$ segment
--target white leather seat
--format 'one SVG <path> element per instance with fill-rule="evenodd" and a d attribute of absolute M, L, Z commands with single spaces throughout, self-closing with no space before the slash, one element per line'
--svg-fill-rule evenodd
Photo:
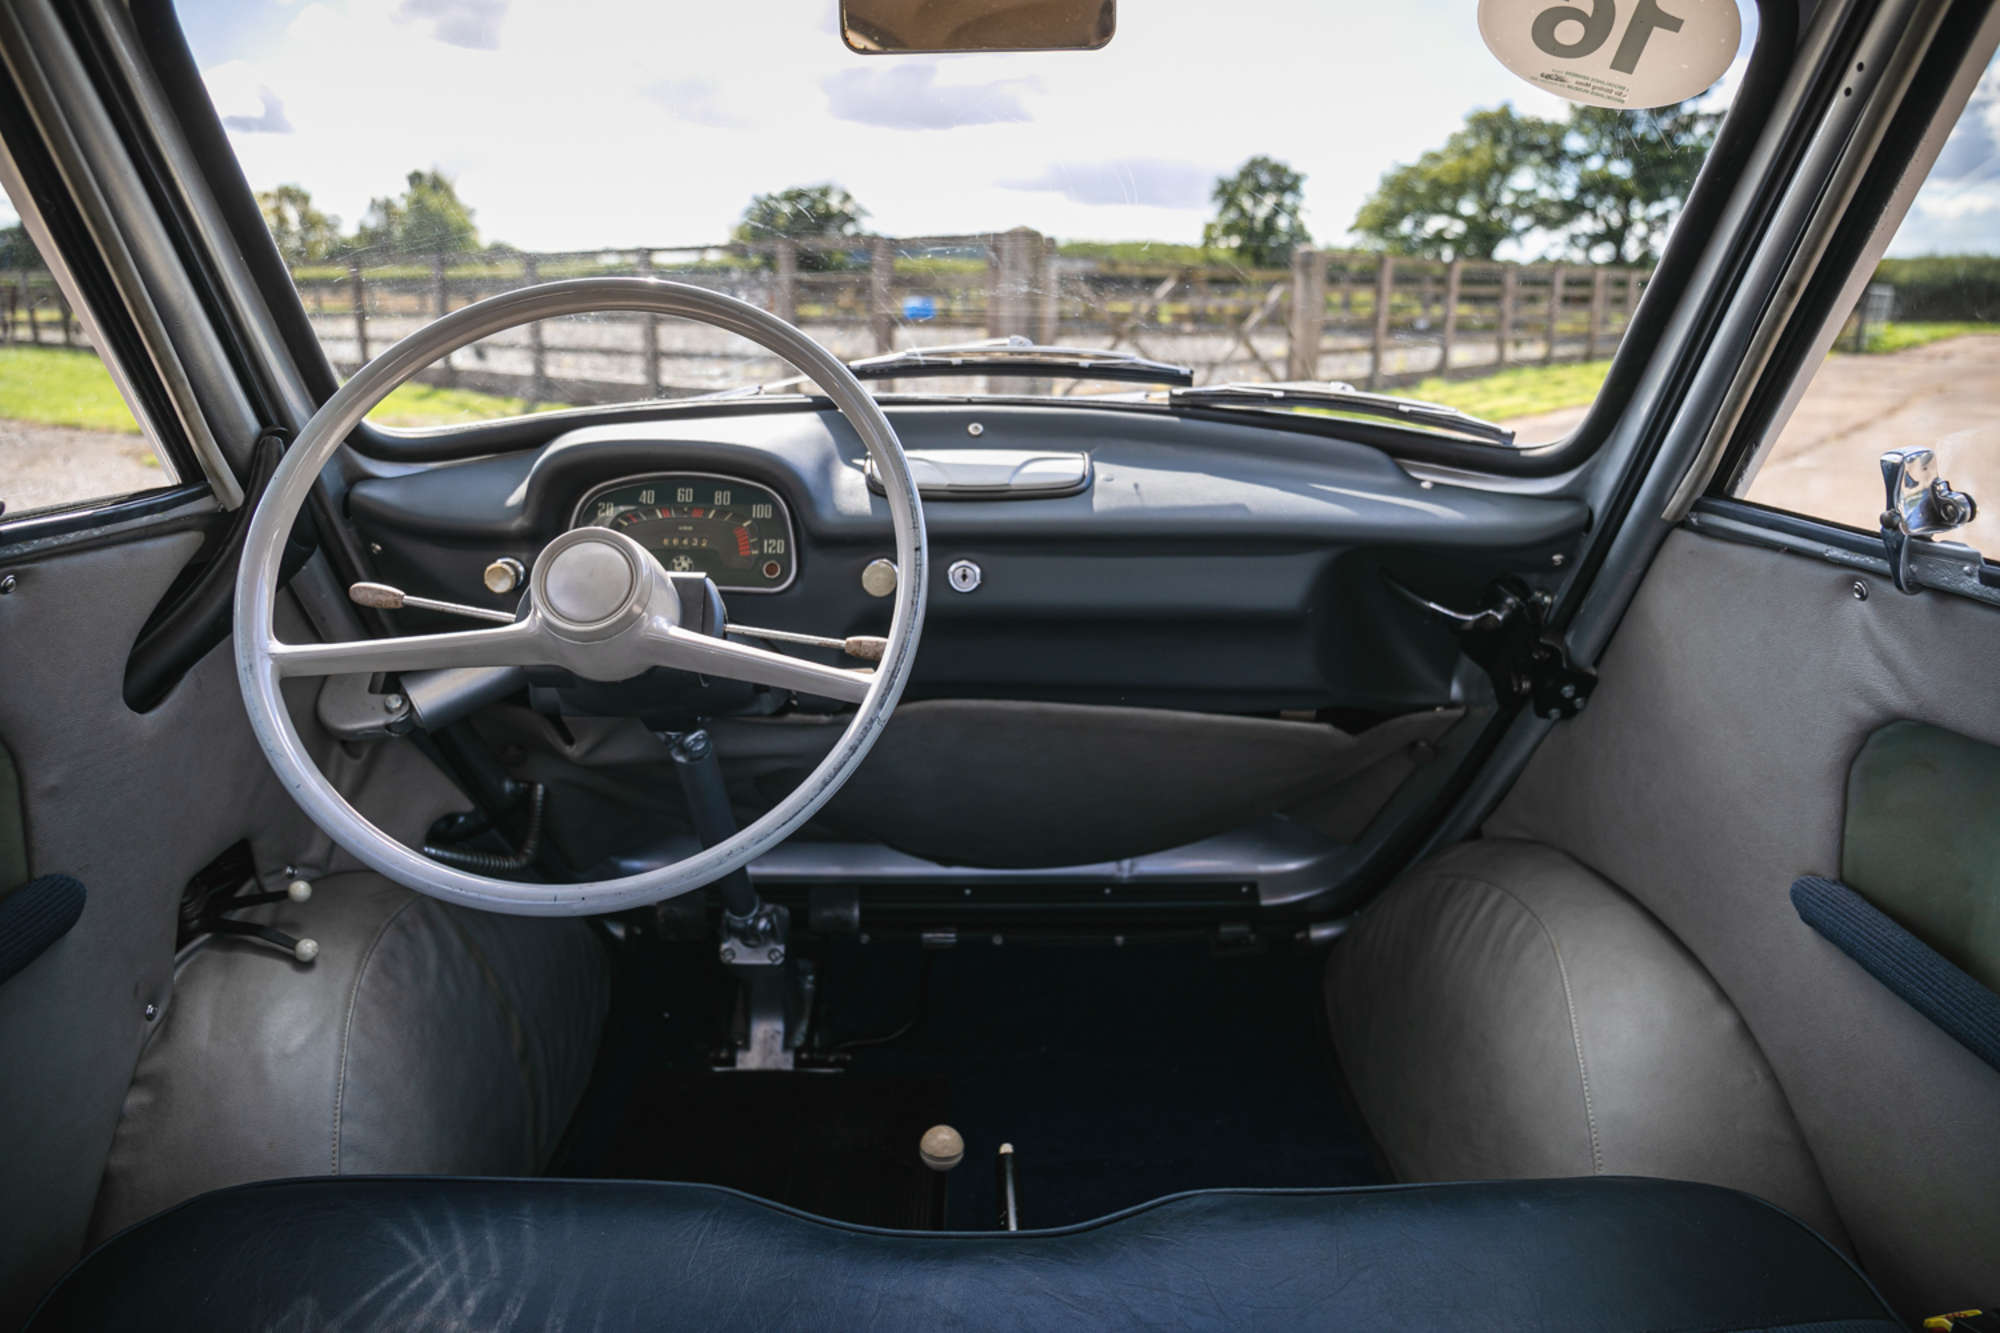
<path fill-rule="evenodd" d="M 1712 978 L 1667 929 L 1622 891 L 1563 852 L 1536 842 L 1496 839 L 1458 845 L 1413 868 L 1371 905 L 1330 955 L 1327 994 L 1332 1030 L 1353 1095 L 1400 1180 L 1423 1181 L 1601 1175 L 1655 1176 L 1725 1185 L 1776 1202 L 1837 1242 L 1845 1235 L 1790 1108 L 1746 1025 Z"/>
<path fill-rule="evenodd" d="M 138 1063 L 109 1159 L 91 1227 L 96 1239 L 207 1190 L 236 1183 L 293 1176 L 388 1173 L 533 1175 L 545 1166 L 589 1078 L 608 1001 L 608 958 L 593 929 L 578 921 L 506 917 L 451 908 L 366 873 L 326 877 L 306 904 L 282 903 L 245 916 L 318 941 L 318 958 L 306 966 L 264 945 L 220 937 L 190 947 L 177 962 L 173 995 Z"/>

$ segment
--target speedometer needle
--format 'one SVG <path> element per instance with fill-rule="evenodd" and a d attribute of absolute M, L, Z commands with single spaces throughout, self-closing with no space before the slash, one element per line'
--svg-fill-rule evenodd
<path fill-rule="evenodd" d="M 879 661 L 886 651 L 887 638 L 872 636 L 851 636 L 843 639 L 735 624 L 724 627 L 727 634 L 765 639 L 769 641 L 840 650 L 848 655 L 862 660 Z"/>

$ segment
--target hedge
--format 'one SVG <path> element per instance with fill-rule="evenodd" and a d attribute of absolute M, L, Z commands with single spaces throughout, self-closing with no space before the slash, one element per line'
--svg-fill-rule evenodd
<path fill-rule="evenodd" d="M 1875 281 L 1895 287 L 1895 319 L 1902 321 L 1949 321 L 2000 322 L 2000 255 L 1952 255 L 1882 260 L 1876 269 Z"/>

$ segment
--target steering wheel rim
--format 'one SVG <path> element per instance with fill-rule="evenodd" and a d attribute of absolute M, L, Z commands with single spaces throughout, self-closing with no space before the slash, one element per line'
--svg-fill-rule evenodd
<path fill-rule="evenodd" d="M 416 892 L 477 909 L 531 916 L 592 915 L 653 903 L 702 887 L 751 862 L 802 826 L 855 771 L 880 734 L 907 682 L 922 624 L 928 578 L 928 550 L 921 507 L 899 439 L 878 404 L 839 360 L 799 330 L 742 300 L 683 284 L 640 278 L 590 278 L 548 283 L 495 296 L 443 316 L 390 347 L 358 371 L 310 419 L 277 468 L 251 518 L 236 582 L 233 626 L 238 680 L 254 733 L 284 788 L 323 832 L 363 864 Z M 683 317 L 739 334 L 785 360 L 821 388 L 860 437 L 879 475 L 893 526 L 898 574 L 886 647 L 844 732 L 820 764 L 783 800 L 728 840 L 671 864 L 621 878 L 568 884 L 538 884 L 494 879 L 433 861 L 385 833 L 346 801 L 312 760 L 284 704 L 280 683 L 289 675 L 331 675 L 343 645 L 284 645 L 275 635 L 274 610 L 284 545 L 321 469 L 371 409 L 424 366 L 483 337 L 541 319 L 612 310 Z M 354 642 L 346 656 L 359 660 L 369 646 L 508 635 L 512 628 Z M 729 643 L 711 653 L 750 661 L 759 651 Z M 785 658 L 811 670 L 863 679 L 864 673 Z M 686 650 L 685 632 L 671 641 Z"/>

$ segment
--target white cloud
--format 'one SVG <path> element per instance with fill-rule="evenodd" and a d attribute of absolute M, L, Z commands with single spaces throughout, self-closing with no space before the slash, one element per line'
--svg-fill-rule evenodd
<path fill-rule="evenodd" d="M 1210 190 L 1219 173 L 1216 167 L 1180 161 L 1142 158 L 1105 161 L 1053 163 L 1035 177 L 1001 182 L 1009 190 L 1056 193 L 1074 203 L 1089 205 L 1137 205 L 1177 209 L 1202 208 L 1209 202 Z"/>
<path fill-rule="evenodd" d="M 1024 91 L 1040 86 L 1032 80 L 1009 80 L 986 83 L 940 84 L 936 62 L 900 61 L 837 69 L 820 80 L 832 116 L 864 125 L 895 129 L 936 130 L 967 126 L 1028 121 L 1032 119 L 1022 100 Z"/>
<path fill-rule="evenodd" d="M 255 114 L 231 114 L 223 117 L 223 123 L 227 128 L 248 133 L 290 134 L 292 128 L 281 101 L 272 94 L 269 89 L 260 87 L 258 91 L 260 110 Z"/>
<path fill-rule="evenodd" d="M 1920 193 L 1913 206 L 1916 213 L 1925 218 L 1946 222 L 1957 222 L 1965 219 L 2000 213 L 2000 186 L 1983 185 L 1956 189 L 1942 194 Z"/>
<path fill-rule="evenodd" d="M 751 127 L 756 123 L 754 118 L 731 102 L 714 80 L 705 78 L 664 79 L 646 88 L 644 93 L 679 119 L 689 123 L 717 128 L 738 129 Z"/>
<path fill-rule="evenodd" d="M 2000 252 L 2000 58 L 1985 71 L 1887 250 L 1891 256 Z"/>
<path fill-rule="evenodd" d="M 478 50 L 497 49 L 500 44 L 500 30 L 509 6 L 509 0 L 403 0 L 396 14 L 401 19 L 427 22 L 433 36 L 442 43 Z"/>

